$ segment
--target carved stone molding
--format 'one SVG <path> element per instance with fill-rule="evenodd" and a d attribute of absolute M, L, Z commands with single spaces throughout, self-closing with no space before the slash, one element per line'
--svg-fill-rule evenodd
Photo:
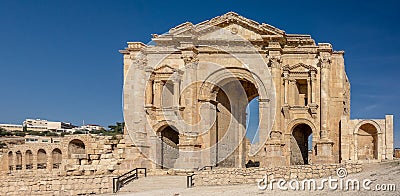
<path fill-rule="evenodd" d="M 282 111 L 284 115 L 285 118 L 288 119 L 289 119 L 289 114 L 290 106 L 287 104 L 286 104 L 282 106 Z"/>
<path fill-rule="evenodd" d="M 313 118 L 316 118 L 317 117 L 317 113 L 318 105 L 314 103 L 313 105 L 313 103 L 309 105 L 310 114 L 311 114 Z"/>
<path fill-rule="evenodd" d="M 155 112 L 156 108 L 155 107 L 151 105 L 147 105 L 146 107 L 145 105 L 145 111 L 148 116 L 151 120 L 156 120 L 156 110 Z"/>

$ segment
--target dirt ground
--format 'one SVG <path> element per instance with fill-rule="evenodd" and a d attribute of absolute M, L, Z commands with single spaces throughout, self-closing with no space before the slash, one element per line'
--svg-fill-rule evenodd
<path fill-rule="evenodd" d="M 330 190 L 326 182 L 323 190 L 281 190 L 275 185 L 273 190 L 268 189 L 264 190 L 260 190 L 256 184 L 252 184 L 225 186 L 205 186 L 189 188 L 186 188 L 186 180 L 185 176 L 169 176 L 151 177 L 133 182 L 122 188 L 118 195 L 165 195 L 184 196 L 188 195 L 199 196 L 207 196 L 216 195 L 214 196 L 233 195 L 294 195 L 298 196 L 305 195 L 319 195 L 323 196 L 332 195 L 349 195 L 353 196 L 374 195 L 400 195 L 400 159 L 388 162 L 364 164 L 364 169 L 361 173 L 351 174 L 343 178 L 343 187 L 342 191 L 338 182 L 338 190 Z M 350 185 L 350 190 L 345 190 L 345 185 L 348 179 L 360 181 L 360 190 L 352 190 Z M 320 187 L 322 179 L 316 179 L 317 187 Z M 377 190 L 378 188 L 395 189 L 385 191 L 381 190 Z M 362 187 L 365 180 L 365 187 L 371 190 L 367 190 Z M 335 179 L 342 179 L 336 176 L 331 177 Z M 289 187 L 288 182 L 285 187 Z"/>

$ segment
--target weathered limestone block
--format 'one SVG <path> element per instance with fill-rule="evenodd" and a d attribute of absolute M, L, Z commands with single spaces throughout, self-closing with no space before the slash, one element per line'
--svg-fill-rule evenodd
<path fill-rule="evenodd" d="M 87 159 L 87 154 L 72 154 L 71 157 L 73 159 Z"/>
<path fill-rule="evenodd" d="M 89 159 L 93 160 L 97 160 L 100 159 L 100 155 L 98 154 L 90 154 L 89 157 Z"/>
<path fill-rule="evenodd" d="M 104 159 L 111 159 L 112 158 L 112 154 L 110 153 L 106 153 L 108 154 L 101 154 L 101 157 L 99 158 Z"/>

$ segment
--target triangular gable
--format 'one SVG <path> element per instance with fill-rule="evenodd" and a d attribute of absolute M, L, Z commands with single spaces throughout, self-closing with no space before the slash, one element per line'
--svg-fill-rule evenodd
<path fill-rule="evenodd" d="M 233 12 L 229 12 L 221 16 L 216 17 L 208 21 L 203 22 L 196 25 L 195 26 L 196 31 L 200 33 L 205 32 L 212 28 L 218 26 L 216 27 L 224 28 L 230 25 L 235 24 L 243 27 L 251 31 L 253 31 L 261 35 L 283 35 L 286 33 L 285 32 L 270 25 L 264 24 L 260 24 L 254 20 L 248 19 Z"/>
<path fill-rule="evenodd" d="M 168 65 L 163 65 L 159 67 L 154 70 L 154 72 L 159 73 L 172 73 L 178 70 Z"/>
<path fill-rule="evenodd" d="M 186 22 L 182 24 L 170 29 L 168 33 L 160 35 L 157 35 L 153 38 L 182 37 L 191 36 L 200 37 L 204 36 L 211 37 L 206 35 L 219 30 L 223 28 L 227 30 L 233 34 L 237 34 L 245 38 L 258 39 L 262 39 L 262 37 L 282 37 L 286 34 L 284 31 L 267 24 L 261 24 L 255 21 L 248 19 L 233 12 L 228 12 L 228 13 L 200 23 L 195 25 L 189 22 Z"/>
<path fill-rule="evenodd" d="M 308 65 L 301 63 L 297 63 L 299 64 L 291 65 L 293 66 L 285 65 L 283 68 L 284 71 L 287 71 L 295 73 L 303 73 L 312 71 L 316 71 L 318 70 L 314 67 L 310 65 Z"/>

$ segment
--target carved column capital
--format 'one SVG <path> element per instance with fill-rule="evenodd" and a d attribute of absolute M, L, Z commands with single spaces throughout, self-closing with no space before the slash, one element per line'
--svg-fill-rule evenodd
<path fill-rule="evenodd" d="M 181 58 L 183 59 L 185 66 L 185 68 L 192 69 L 198 68 L 197 67 L 199 60 L 198 56 L 196 51 L 182 51 L 182 55 Z"/>
<path fill-rule="evenodd" d="M 284 71 L 283 73 L 284 79 L 287 79 L 285 80 L 289 79 L 289 72 L 288 71 Z"/>
<path fill-rule="evenodd" d="M 316 73 L 317 72 L 313 71 L 311 73 L 311 79 L 314 80 L 316 79 Z"/>
<path fill-rule="evenodd" d="M 323 68 L 328 68 L 329 70 L 331 62 L 331 57 L 327 56 L 318 56 L 319 64 L 320 67 Z"/>
<path fill-rule="evenodd" d="M 280 68 L 281 66 L 282 60 L 280 56 L 268 56 L 268 61 L 269 61 L 268 63 L 270 67 L 275 68 Z"/>
<path fill-rule="evenodd" d="M 282 132 L 278 130 L 273 130 L 275 131 L 271 131 L 270 134 L 270 138 L 273 140 L 280 140 L 282 137 Z"/>

